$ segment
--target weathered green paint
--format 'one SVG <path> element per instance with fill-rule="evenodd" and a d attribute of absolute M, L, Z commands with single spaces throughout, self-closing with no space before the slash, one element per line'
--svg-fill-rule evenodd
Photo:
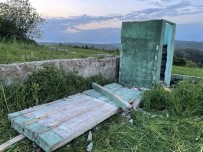
<path fill-rule="evenodd" d="M 51 130 L 50 131 L 44 132 L 38 135 L 38 140 L 34 141 L 41 147 L 43 147 L 43 150 L 47 152 L 51 152 L 52 150 L 52 148 L 54 145 L 63 141 L 63 138 Z"/>
<path fill-rule="evenodd" d="M 174 25 L 170 23 L 166 23 L 165 34 L 164 40 L 164 44 L 167 44 L 168 45 L 167 52 L 167 61 L 166 66 L 165 77 L 164 81 L 169 88 L 170 85 L 171 77 L 172 65 L 173 61 L 174 49 L 175 33 L 176 28 L 175 25 Z"/>
<path fill-rule="evenodd" d="M 37 124 L 39 123 L 33 123 L 31 124 L 30 124 L 26 126 L 24 126 L 24 129 L 23 134 L 31 140 L 33 141 L 37 141 L 37 138 L 36 138 L 38 134 L 38 132 L 41 133 L 39 132 L 51 130 L 52 129 L 47 127 Z"/>
<path fill-rule="evenodd" d="M 11 119 L 11 126 L 20 133 L 23 133 L 23 124 L 28 121 L 32 120 L 32 119 L 24 117 L 25 116 L 19 116 L 14 119 Z"/>
<path fill-rule="evenodd" d="M 104 86 L 106 88 L 112 91 L 114 91 L 118 89 L 123 87 L 123 86 L 117 83 L 110 83 L 112 84 L 108 84 Z"/>
<path fill-rule="evenodd" d="M 93 83 L 92 85 L 92 89 L 93 87 L 96 91 L 110 99 L 111 101 L 115 102 L 118 106 L 124 110 L 129 109 L 127 108 L 131 108 L 131 105 L 127 102 L 126 102 L 120 97 L 113 93 L 109 90 L 95 83 Z"/>
<path fill-rule="evenodd" d="M 114 94 L 121 97 L 125 102 L 130 103 L 131 103 L 136 100 L 140 100 L 142 95 L 142 92 L 137 90 L 134 90 L 129 88 L 125 88 L 121 85 L 117 83 L 110 83 L 112 84 L 105 85 L 104 88 L 108 89 L 110 91 Z M 89 90 L 87 90 L 83 92 L 85 94 L 92 97 L 96 97 L 95 98 L 103 100 L 117 107 L 119 107 L 116 103 L 112 102 L 109 98 L 105 96 L 93 89 Z"/>
<path fill-rule="evenodd" d="M 8 118 L 10 122 L 11 120 L 12 119 L 21 115 L 21 113 L 19 112 L 13 112 L 15 113 L 8 114 Z"/>
<path fill-rule="evenodd" d="M 164 38 L 167 37 L 167 34 L 171 36 L 166 40 L 170 46 L 168 49 L 168 54 L 172 54 L 166 57 L 168 61 L 167 64 L 168 65 L 166 71 L 167 76 L 164 81 L 168 86 L 170 83 L 171 68 L 172 62 L 173 50 L 175 30 L 175 24 L 164 20 L 150 20 L 152 21 L 132 22 L 122 22 L 121 40 L 122 46 L 121 45 L 120 60 L 119 82 L 126 85 L 131 86 L 150 88 L 153 88 L 155 83 L 159 83 L 160 79 L 160 71 L 161 67 L 162 51 L 164 42 Z M 166 29 L 166 23 L 171 24 L 172 30 Z"/>
<path fill-rule="evenodd" d="M 108 98 L 100 93 L 96 91 L 93 89 L 85 91 L 83 93 L 89 96 L 94 97 L 98 99 L 102 100 L 111 104 L 117 107 L 120 107 L 117 105 Z"/>

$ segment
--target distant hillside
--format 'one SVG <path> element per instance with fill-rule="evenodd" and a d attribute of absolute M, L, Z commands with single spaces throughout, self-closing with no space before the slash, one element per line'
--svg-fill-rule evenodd
<path fill-rule="evenodd" d="M 37 42 L 40 44 L 44 45 L 55 46 L 61 44 L 67 46 L 78 46 L 80 47 L 88 45 L 88 47 L 92 47 L 93 46 L 95 48 L 107 50 L 116 49 L 120 48 L 120 43 L 116 43 L 102 44 L 85 43 L 76 43 L 78 42 L 74 43 L 65 43 L 49 42 Z"/>
<path fill-rule="evenodd" d="M 64 45 L 74 46 L 78 46 L 82 47 L 83 46 L 88 45 L 88 47 L 91 47 L 92 46 L 99 49 L 103 49 L 107 50 L 116 49 L 120 48 L 120 43 L 116 43 L 102 44 L 85 43 L 60 43 Z M 187 41 L 175 41 L 175 48 L 186 48 L 197 49 L 203 51 L 203 42 Z M 59 45 L 59 43 L 53 42 L 39 42 L 39 44 L 50 45 Z"/>
<path fill-rule="evenodd" d="M 203 51 L 203 42 L 188 41 L 175 41 L 175 48 L 186 48 L 195 49 Z"/>
<path fill-rule="evenodd" d="M 120 47 L 120 43 L 114 43 L 104 44 L 100 44 L 86 43 L 63 43 L 63 44 L 71 46 L 78 46 L 82 47 L 83 46 L 88 45 L 88 47 L 92 47 L 93 45 L 94 48 L 103 49 L 107 50 L 116 49 Z"/>

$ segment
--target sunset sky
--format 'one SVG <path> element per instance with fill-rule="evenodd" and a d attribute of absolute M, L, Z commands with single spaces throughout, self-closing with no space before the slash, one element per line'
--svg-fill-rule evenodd
<path fill-rule="evenodd" d="M 120 31 L 122 21 L 150 20 L 151 19 L 165 19 L 177 23 L 176 40 L 203 41 L 203 1 L 197 0 L 29 0 L 35 9 L 46 19 L 46 23 L 43 27 L 44 37 L 37 41 L 52 42 L 77 42 L 100 43 L 116 43 L 120 42 Z M 0 0 L 0 2 L 4 2 L 6 0 Z"/>

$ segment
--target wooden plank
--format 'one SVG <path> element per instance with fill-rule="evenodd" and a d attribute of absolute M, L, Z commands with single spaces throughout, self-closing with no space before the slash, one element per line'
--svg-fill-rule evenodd
<path fill-rule="evenodd" d="M 74 111 L 70 111 L 68 114 L 64 115 L 60 115 L 60 117 L 53 118 L 49 117 L 51 118 L 51 122 L 50 123 L 49 118 L 44 119 L 46 120 L 40 120 L 43 122 L 38 122 L 38 126 L 35 125 L 31 126 L 33 125 L 28 126 L 24 126 L 24 130 L 23 134 L 24 134 L 31 139 L 34 140 L 33 138 L 36 138 L 38 134 L 48 131 L 58 126 L 67 121 L 86 113 L 91 111 L 92 110 L 96 109 L 94 108 L 98 108 L 103 104 L 99 103 L 101 104 L 97 104 L 87 105 L 84 107 L 77 109 L 79 110 Z"/>
<path fill-rule="evenodd" d="M 13 138 L 5 143 L 1 145 L 0 146 L 0 152 L 2 152 L 8 148 L 12 145 L 24 139 L 26 137 L 24 135 L 20 135 L 18 136 L 14 138 Z"/>
<path fill-rule="evenodd" d="M 47 132 L 43 132 L 43 133 L 38 135 L 36 143 L 46 151 L 48 152 L 56 149 L 67 143 L 77 137 L 81 135 L 85 132 L 91 129 L 95 126 L 101 122 L 105 120 L 111 116 L 115 114 L 119 111 L 119 108 L 116 107 L 110 104 L 97 99 L 94 99 L 104 104 L 101 105 L 103 106 L 100 106 L 87 113 L 85 113 L 71 120 L 66 122 L 54 129 Z"/>
<path fill-rule="evenodd" d="M 68 104 L 57 107 L 53 109 L 51 109 L 48 111 L 38 115 L 38 116 L 29 121 L 23 123 L 25 124 L 22 125 L 28 125 L 35 122 L 45 118 L 49 116 L 51 116 L 57 113 L 66 109 L 68 110 L 68 108 L 74 108 L 74 107 L 79 105 L 83 100 L 77 100 L 77 102 L 72 102 L 75 104 L 70 105 L 72 104 Z"/>
<path fill-rule="evenodd" d="M 130 102 L 128 103 L 132 103 L 137 100 L 140 100 L 142 96 L 142 93 L 139 91 L 132 91 L 134 92 L 129 92 L 129 93 L 121 97 L 124 99 L 124 100 Z"/>
<path fill-rule="evenodd" d="M 121 97 L 122 96 L 123 96 L 129 93 L 130 92 L 131 92 L 133 91 L 128 88 L 120 88 L 111 92 L 115 93 L 113 94 L 116 94 Z"/>
<path fill-rule="evenodd" d="M 46 113 L 48 112 L 45 109 L 43 114 L 42 111 L 43 113 L 43 109 L 38 110 L 41 112 L 35 111 L 28 116 L 19 116 L 13 119 L 12 119 L 11 123 L 12 127 L 20 133 L 23 133 L 24 127 L 24 126 L 29 124 L 34 123 L 37 121 L 41 120 L 42 117 L 43 119 L 47 117 Z M 76 98 L 71 102 L 67 102 L 67 105 L 65 110 L 70 111 L 69 109 L 71 109 L 71 111 L 76 110 L 78 109 L 78 105 L 84 106 L 82 105 L 86 104 L 86 102 L 91 103 L 89 100 L 88 102 L 89 98 L 91 97 L 84 95 L 79 96 L 82 98 Z M 53 106 L 55 107 L 48 107 L 50 108 L 49 111 L 55 111 L 53 110 L 57 108 L 57 106 Z M 86 100 L 88 101 L 84 102 L 83 99 Z M 82 104 L 81 105 L 81 100 L 82 102 L 83 101 Z M 35 118 L 38 117 L 39 119 Z M 56 112 L 61 112 L 59 111 L 58 111 Z"/>
<path fill-rule="evenodd" d="M 69 137 L 58 143 L 53 145 L 51 149 L 51 151 L 55 150 L 60 147 L 74 139 L 79 136 L 83 134 L 87 131 L 91 129 L 97 125 L 105 120 L 118 112 L 118 109 L 113 109 L 115 110 L 110 110 L 102 114 L 95 119 L 94 120 L 94 121 L 86 123 L 87 124 L 82 126 L 84 127 L 81 127 L 81 129 L 75 132 L 69 136 Z"/>
<path fill-rule="evenodd" d="M 94 97 L 98 99 L 102 100 L 111 104 L 115 106 L 120 107 L 118 106 L 108 98 L 98 92 L 93 89 L 90 90 L 84 91 L 83 93 L 91 97 Z"/>
<path fill-rule="evenodd" d="M 131 104 L 136 100 L 140 99 L 142 95 L 142 92 L 137 90 L 131 89 L 124 87 L 122 87 L 122 85 L 115 83 L 110 84 L 106 85 L 103 87 L 109 90 L 113 93 L 117 95 L 121 98 L 126 102 L 127 102 Z M 89 90 L 87 90 L 83 92 L 85 94 L 89 96 L 94 97 L 98 99 L 100 99 L 117 106 L 116 104 L 106 97 L 100 93 L 93 89 Z"/>
<path fill-rule="evenodd" d="M 60 102 L 57 104 L 47 106 L 43 106 L 43 108 L 39 108 L 35 107 L 35 110 L 29 109 L 29 112 L 26 111 L 25 114 L 15 118 L 14 119 L 12 127 L 20 132 L 20 131 L 30 139 L 35 142 L 43 149 L 48 152 L 56 149 L 70 141 L 75 138 L 81 135 L 85 132 L 91 129 L 99 123 L 105 120 L 111 116 L 117 113 L 120 109 L 116 106 L 102 100 L 89 96 L 80 93 L 79 97 L 73 99 L 72 102 L 67 102 L 67 104 L 61 104 Z M 61 109 L 63 105 L 67 108 Z M 85 101 L 83 102 L 77 102 L 79 101 Z M 59 109 L 57 111 L 57 105 Z M 76 105 L 73 108 L 72 105 Z M 33 123 L 32 119 L 35 119 Z M 104 95 L 101 96 L 104 97 Z"/>
<path fill-rule="evenodd" d="M 124 110 L 128 109 L 132 107 L 129 103 L 124 101 L 122 98 L 117 95 L 113 93 L 107 89 L 95 83 L 93 83 L 92 85 L 92 89 L 93 88 L 97 91 L 103 95 L 107 97 L 115 103 Z"/>
<path fill-rule="evenodd" d="M 81 94 L 77 94 L 72 96 L 71 96 L 67 98 L 59 99 L 61 100 L 56 100 L 56 101 L 44 104 L 32 107 L 18 112 L 13 112 L 15 113 L 8 114 L 8 118 L 10 121 L 14 118 L 19 117 L 17 116 L 22 116 L 22 115 L 31 113 L 38 110 L 42 109 L 46 110 L 45 109 L 55 106 L 58 106 L 59 104 L 63 104 L 67 102 L 69 102 L 77 98 L 80 98 L 81 96 Z"/>
<path fill-rule="evenodd" d="M 116 89 L 122 88 L 122 85 L 121 85 L 117 83 L 110 83 L 112 84 L 108 84 L 104 86 L 106 89 L 113 91 L 118 90 Z"/>

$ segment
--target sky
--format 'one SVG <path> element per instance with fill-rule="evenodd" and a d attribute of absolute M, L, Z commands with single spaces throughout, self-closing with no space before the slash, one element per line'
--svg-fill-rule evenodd
<path fill-rule="evenodd" d="M 177 23 L 176 40 L 199 41 L 203 41 L 203 0 L 30 0 L 33 7 L 36 8 L 37 12 L 43 16 L 46 20 L 46 22 L 42 28 L 43 33 L 43 37 L 36 41 L 51 42 L 72 42 L 95 43 L 120 43 L 120 38 L 121 24 L 125 21 L 137 21 L 157 19 L 165 19 Z M 5 2 L 5 0 L 0 0 L 0 2 Z"/>

